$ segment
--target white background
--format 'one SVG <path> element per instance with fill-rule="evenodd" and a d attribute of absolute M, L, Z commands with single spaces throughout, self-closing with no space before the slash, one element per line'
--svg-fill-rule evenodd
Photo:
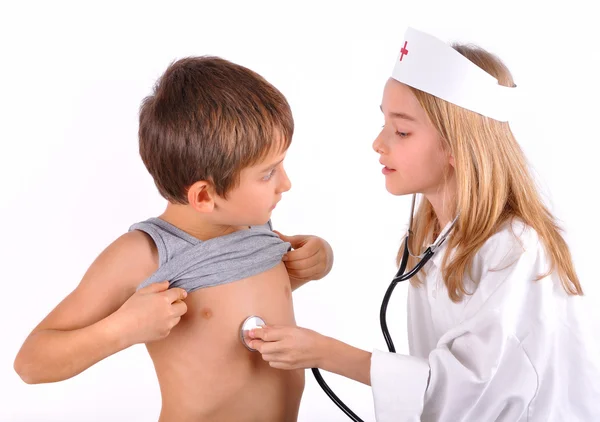
<path fill-rule="evenodd" d="M 3 296 L 0 308 L 0 421 L 20 422 L 31 421 L 156 421 L 161 401 L 151 362 L 143 346 L 136 346 L 109 358 L 71 380 L 55 384 L 28 386 L 12 370 L 12 362 L 27 333 L 74 287 L 97 254 L 133 223 L 159 214 L 165 206 L 137 154 L 137 118 L 139 103 L 172 60 L 191 55 L 216 54 L 260 72 L 287 96 L 295 116 L 296 134 L 286 162 L 293 186 L 273 215 L 274 225 L 285 234 L 312 233 L 330 240 L 337 256 L 331 275 L 294 293 L 298 323 L 365 349 L 386 349 L 378 325 L 379 303 L 395 269 L 394 257 L 408 219 L 409 199 L 387 195 L 377 156 L 370 147 L 383 122 L 379 107 L 383 87 L 394 62 L 407 24 L 445 39 L 475 42 L 499 55 L 507 63 L 524 95 L 519 116 L 512 126 L 532 165 L 548 203 L 564 227 L 584 289 L 597 306 L 600 296 L 597 254 L 600 236 L 597 220 L 600 71 L 600 34 L 590 2 L 510 1 L 497 2 L 464 1 L 324 2 L 175 2 L 133 4 L 126 2 L 3 2 L 0 11 L 0 222 L 2 229 L 0 251 Z M 309 372 L 299 421 L 346 421 L 346 417 L 325 397 Z M 325 373 L 335 391 L 366 420 L 374 421 L 370 388 Z M 406 353 L 405 286 L 399 286 L 392 301 L 388 319 L 398 350 Z M 599 305 L 593 318 L 600 321 Z"/>

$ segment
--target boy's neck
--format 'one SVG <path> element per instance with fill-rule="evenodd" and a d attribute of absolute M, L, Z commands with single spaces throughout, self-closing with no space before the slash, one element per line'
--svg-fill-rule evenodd
<path fill-rule="evenodd" d="M 189 206 L 169 203 L 166 209 L 159 218 L 173 225 L 199 240 L 204 241 L 229 234 L 242 229 L 242 227 L 227 225 L 215 224 L 211 222 L 201 214 L 192 210 Z"/>

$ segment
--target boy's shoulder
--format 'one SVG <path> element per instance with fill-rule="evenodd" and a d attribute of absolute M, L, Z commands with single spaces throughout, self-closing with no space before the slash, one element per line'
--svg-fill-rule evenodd
<path fill-rule="evenodd" d="M 135 291 L 136 286 L 142 281 L 156 271 L 158 267 L 157 250 L 152 240 L 145 234 L 141 232 L 128 232 L 123 234 L 110 243 L 96 258 L 89 267 L 80 282 L 80 286 L 100 286 L 105 291 Z"/>
<path fill-rule="evenodd" d="M 155 271 L 158 267 L 158 252 L 155 244 L 150 236 L 143 232 L 139 231 L 130 231 L 123 234 L 119 237 L 103 251 L 99 258 L 103 260 L 117 271 L 125 271 L 130 273 L 146 275 Z"/>

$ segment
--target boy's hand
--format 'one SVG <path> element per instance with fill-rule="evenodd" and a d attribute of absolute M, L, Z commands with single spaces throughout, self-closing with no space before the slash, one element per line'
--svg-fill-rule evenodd
<path fill-rule="evenodd" d="M 304 235 L 290 236 L 286 236 L 276 231 L 274 231 L 282 240 L 291 244 L 293 250 L 284 255 L 283 260 L 287 269 L 292 285 L 293 290 L 311 280 L 317 280 L 326 276 L 330 271 L 333 265 L 334 258 L 331 246 L 323 239 L 316 236 Z"/>
<path fill-rule="evenodd" d="M 173 327 L 179 323 L 182 315 L 186 313 L 188 307 L 183 301 L 188 294 L 184 289 L 178 288 L 168 289 L 169 285 L 168 281 L 154 283 L 136 292 L 115 312 L 114 317 L 120 329 L 124 331 L 125 341 L 129 344 L 145 343 L 166 338 Z"/>
<path fill-rule="evenodd" d="M 269 365 L 274 368 L 291 370 L 294 369 L 303 369 L 320 367 L 325 354 L 327 351 L 326 342 L 327 338 L 316 332 L 308 329 L 292 326 L 266 326 L 251 330 L 249 336 L 253 339 L 250 343 L 250 347 L 258 351 Z"/>

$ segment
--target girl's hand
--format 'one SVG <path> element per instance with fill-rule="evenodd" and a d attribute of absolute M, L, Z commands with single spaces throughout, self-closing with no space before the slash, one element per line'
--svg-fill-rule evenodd
<path fill-rule="evenodd" d="M 319 367 L 326 349 L 327 337 L 308 329 L 292 326 L 267 326 L 250 331 L 249 336 L 253 339 L 250 343 L 250 347 L 260 352 L 264 360 L 268 362 L 270 366 L 274 368 L 290 370 L 295 369 L 302 369 Z"/>

